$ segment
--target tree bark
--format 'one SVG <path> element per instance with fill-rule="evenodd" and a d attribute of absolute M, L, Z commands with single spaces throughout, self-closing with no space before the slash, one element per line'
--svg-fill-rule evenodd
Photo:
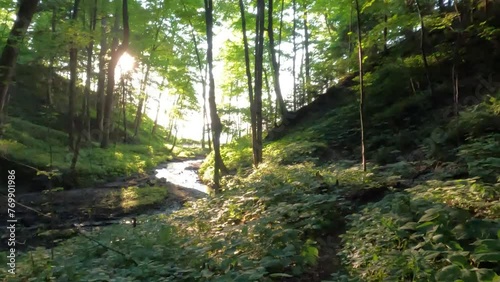
<path fill-rule="evenodd" d="M 206 11 L 205 15 L 207 39 L 207 56 L 209 79 L 209 95 L 208 100 L 209 104 L 212 127 L 214 155 L 214 173 L 213 177 L 214 185 L 215 190 L 220 188 L 220 182 L 221 174 L 227 170 L 223 162 L 220 152 L 220 137 L 222 130 L 222 125 L 217 112 L 217 107 L 215 99 L 215 88 L 213 72 L 213 56 L 212 52 L 213 46 L 213 0 L 204 0 L 205 10 Z"/>
<path fill-rule="evenodd" d="M 77 67 L 77 62 L 78 50 L 74 42 L 70 42 L 69 59 L 69 72 L 70 72 L 68 100 L 68 144 L 70 149 L 73 150 L 75 146 L 75 127 L 76 109 L 75 105 L 76 95 Z M 80 0 L 75 0 L 72 12 L 71 19 L 72 23 L 75 24 L 78 14 Z"/>
<path fill-rule="evenodd" d="M 125 84 L 125 79 L 122 74 L 121 80 L 122 96 L 122 111 L 123 121 L 124 137 L 123 142 L 126 143 L 127 143 L 127 123 L 126 114 L 127 96 Z"/>
<path fill-rule="evenodd" d="M 420 45 L 421 53 L 424 65 L 429 90 L 432 96 L 433 94 L 433 90 L 429 67 L 427 57 L 425 46 L 425 27 L 422 13 L 419 1 L 415 0 L 415 2 L 420 22 L 420 32 L 421 38 Z"/>
<path fill-rule="evenodd" d="M 275 90 L 277 102 L 278 102 L 279 110 L 282 121 L 285 120 L 288 112 L 282 95 L 281 90 L 279 78 L 279 65 L 277 59 L 274 43 L 273 20 L 272 16 L 273 14 L 273 0 L 269 0 L 268 9 L 268 26 L 269 46 L 271 57 L 273 73 L 274 90 Z"/>
<path fill-rule="evenodd" d="M 254 109 L 256 120 L 256 134 L 255 141 L 253 145 L 253 161 L 255 168 L 263 161 L 262 152 L 262 97 L 263 75 L 263 62 L 264 42 L 265 4 L 264 0 L 257 0 L 256 34 L 255 50 L 255 86 Z"/>
<path fill-rule="evenodd" d="M 306 89 L 305 89 L 307 97 L 307 103 L 311 103 L 313 98 L 312 95 L 311 86 L 310 65 L 309 41 L 310 35 L 308 31 L 308 19 L 307 8 L 305 8 L 304 15 L 304 36 L 305 36 L 304 40 L 305 55 L 304 53 L 305 58 L 305 62 L 304 66 L 305 70 L 305 79 Z"/>
<path fill-rule="evenodd" d="M 93 61 L 93 54 L 94 42 L 92 39 L 87 46 L 87 54 L 86 75 L 86 79 L 84 93 L 84 101 L 82 109 L 83 115 L 84 117 L 83 122 L 83 126 L 85 130 L 87 136 L 87 140 L 90 140 L 90 100 L 91 84 Z M 97 18 L 97 0 L 95 0 L 93 6 L 91 15 L 89 28 L 91 32 L 95 31 Z"/>
<path fill-rule="evenodd" d="M 15 67 L 19 51 L 19 44 L 22 40 L 31 22 L 33 16 L 37 9 L 39 0 L 24 0 L 20 2 L 19 9 L 13 26 L 10 32 L 6 45 L 3 50 L 0 59 L 0 126 L 2 126 L 5 121 L 6 113 L 7 95 L 9 86 L 13 78 L 15 71 Z"/>
<path fill-rule="evenodd" d="M 359 75 L 360 81 L 360 97 L 359 106 L 360 122 L 361 142 L 361 146 L 362 168 L 365 173 L 366 171 L 365 147 L 364 124 L 364 102 L 365 98 L 363 77 L 364 79 L 363 68 L 363 50 L 362 45 L 361 22 L 359 0 L 355 0 L 357 19 L 358 46 Z"/>
<path fill-rule="evenodd" d="M 250 57 L 249 52 L 248 39 L 246 33 L 246 22 L 245 11 L 244 7 L 243 0 L 239 0 L 240 13 L 242 21 L 242 28 L 244 48 L 245 58 L 245 68 L 247 79 L 248 94 L 249 98 L 250 108 L 251 127 L 252 145 L 255 141 L 256 135 L 256 118 L 254 108 L 254 95 L 252 82 L 252 78 L 250 66 Z"/>
<path fill-rule="evenodd" d="M 191 27 L 191 34 L 195 50 L 200 77 L 202 84 L 202 91 L 203 107 L 203 111 L 202 115 L 203 115 L 202 137 L 201 141 L 202 147 L 202 149 L 205 149 L 205 141 L 207 113 L 206 104 L 206 88 L 207 84 L 206 79 L 206 71 L 204 75 L 202 63 L 201 56 L 198 46 L 198 42 L 195 34 L 194 25 L 193 25 L 191 20 L 189 20 L 189 23 Z M 208 141 L 210 144 L 210 137 L 208 137 Z"/>
<path fill-rule="evenodd" d="M 134 137 L 136 137 L 137 136 L 141 121 L 142 121 L 142 114 L 145 98 L 147 96 L 146 92 L 146 88 L 149 78 L 149 76 L 151 65 L 149 62 L 147 62 L 146 71 L 145 71 L 143 80 L 140 89 L 140 96 L 135 118 L 134 123 Z"/>
<path fill-rule="evenodd" d="M 100 41 L 99 64 L 99 71 L 97 85 L 97 93 L 96 114 L 97 124 L 99 131 L 99 141 L 102 140 L 103 133 L 104 129 L 103 127 L 104 111 L 105 87 L 106 79 L 106 54 L 108 48 L 106 34 L 107 24 L 106 17 L 101 18 L 101 37 Z"/>
<path fill-rule="evenodd" d="M 55 56 L 51 55 L 50 56 L 49 61 L 47 84 L 46 105 L 51 106 L 52 104 L 53 88 L 54 66 Z M 56 23 L 56 7 L 53 7 L 52 11 L 51 24 L 51 37 L 53 43 L 55 41 Z"/>
<path fill-rule="evenodd" d="M 119 59 L 126 51 L 128 49 L 129 41 L 129 35 L 128 6 L 127 0 L 123 0 L 122 8 L 123 20 L 123 40 L 121 45 L 117 49 L 112 51 L 111 61 L 109 62 L 108 71 L 108 78 L 104 108 L 104 119 L 103 126 L 104 132 L 103 137 L 101 143 L 101 148 L 107 148 L 109 144 L 109 138 L 111 126 L 112 111 L 114 90 L 115 82 L 115 69 Z"/>

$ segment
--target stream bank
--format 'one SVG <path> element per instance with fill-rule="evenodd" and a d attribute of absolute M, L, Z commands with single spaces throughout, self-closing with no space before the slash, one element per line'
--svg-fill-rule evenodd
<path fill-rule="evenodd" d="M 134 218 L 140 215 L 163 213 L 169 213 L 178 209 L 186 202 L 206 197 L 209 189 L 198 180 L 197 171 L 203 159 L 191 159 L 171 162 L 160 165 L 148 174 L 125 177 L 98 187 L 50 192 L 38 192 L 21 194 L 17 195 L 16 217 L 18 218 L 17 233 L 17 240 L 21 250 L 39 246 L 52 247 L 56 243 L 71 236 L 76 234 L 74 227 L 91 229 L 113 224 L 130 224 Z M 2 207 L 0 211 L 0 217 L 5 218 L 7 209 Z M 8 245 L 2 243 L 3 248 Z"/>

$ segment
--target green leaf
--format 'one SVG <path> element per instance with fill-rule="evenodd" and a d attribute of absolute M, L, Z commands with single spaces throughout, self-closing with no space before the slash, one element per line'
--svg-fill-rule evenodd
<path fill-rule="evenodd" d="M 460 267 L 456 265 L 450 265 L 441 269 L 437 272 L 435 277 L 437 282 L 441 281 L 446 282 L 454 281 L 462 276 L 461 273 Z"/>
<path fill-rule="evenodd" d="M 420 218 L 418 222 L 420 223 L 424 222 L 428 222 L 433 220 L 439 217 L 439 211 L 440 213 L 441 209 L 436 208 L 433 208 L 426 210 L 424 215 Z"/>
<path fill-rule="evenodd" d="M 452 264 L 457 265 L 463 268 L 465 268 L 468 264 L 468 260 L 465 256 L 456 254 L 455 254 L 448 256 L 448 259 Z"/>
<path fill-rule="evenodd" d="M 477 262 L 499 262 L 500 264 L 500 252 L 492 252 L 490 253 L 484 253 L 474 254 L 470 256 Z"/>
<path fill-rule="evenodd" d="M 284 273 L 273 273 L 269 275 L 269 276 L 273 278 L 277 278 L 282 277 L 289 278 L 293 277 L 292 275 Z"/>

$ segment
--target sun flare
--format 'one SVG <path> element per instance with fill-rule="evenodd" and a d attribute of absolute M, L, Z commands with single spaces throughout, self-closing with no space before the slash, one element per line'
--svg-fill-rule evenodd
<path fill-rule="evenodd" d="M 135 58 L 126 52 L 120 57 L 120 58 L 117 64 L 117 68 L 120 73 L 125 73 L 129 72 L 133 70 L 135 65 Z"/>

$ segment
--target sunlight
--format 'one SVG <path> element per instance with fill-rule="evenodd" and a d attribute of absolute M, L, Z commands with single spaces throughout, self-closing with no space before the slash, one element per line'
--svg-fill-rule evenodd
<path fill-rule="evenodd" d="M 121 74 L 129 72 L 133 70 L 135 66 L 135 58 L 126 52 L 120 57 L 120 58 L 117 64 L 117 68 L 119 69 L 120 73 Z"/>

